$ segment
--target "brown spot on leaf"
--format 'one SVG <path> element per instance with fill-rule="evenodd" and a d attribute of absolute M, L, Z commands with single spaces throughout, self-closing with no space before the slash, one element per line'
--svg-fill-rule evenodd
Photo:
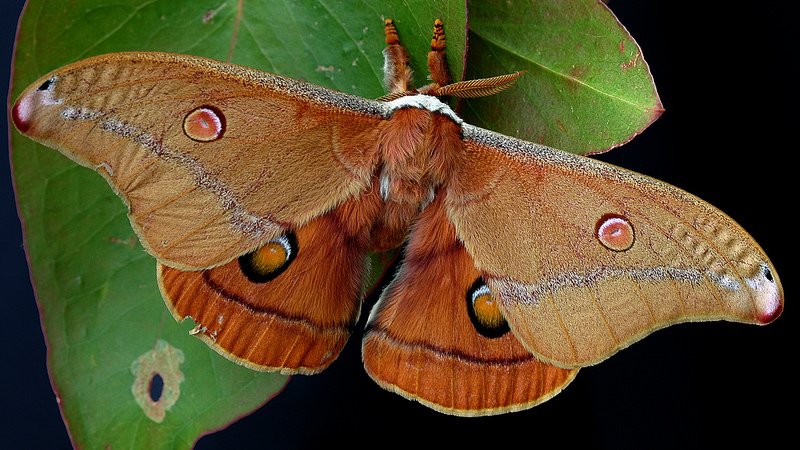
<path fill-rule="evenodd" d="M 131 236 L 125 239 L 113 236 L 109 238 L 110 243 L 127 246 L 131 248 L 135 248 L 137 241 L 135 236 Z"/>
<path fill-rule="evenodd" d="M 571 68 L 566 79 L 567 81 L 567 87 L 573 92 L 577 91 L 580 87 L 581 83 L 587 72 L 587 66 L 582 65 L 578 65 Z"/>
<path fill-rule="evenodd" d="M 621 64 L 621 68 L 624 70 L 628 70 L 629 69 L 637 66 L 641 60 L 641 56 L 640 52 L 637 51 L 632 59 Z"/>
<path fill-rule="evenodd" d="M 656 106 L 655 107 L 647 108 L 646 111 L 647 114 L 650 118 L 651 122 L 659 118 L 665 111 L 665 109 L 662 104 L 658 101 Z"/>
<path fill-rule="evenodd" d="M 131 371 L 135 377 L 131 389 L 135 399 L 147 417 L 155 422 L 159 423 L 163 421 L 167 412 L 177 401 L 180 395 L 180 383 L 185 379 L 179 367 L 185 361 L 182 351 L 170 345 L 165 340 L 158 340 L 154 348 L 138 357 L 131 365 Z M 162 386 L 158 398 L 154 400 L 151 391 L 155 377 L 160 377 Z"/>
<path fill-rule="evenodd" d="M 582 79 L 585 75 L 587 71 L 587 67 L 582 65 L 578 66 L 573 66 L 570 70 L 570 74 L 569 72 L 570 77 L 575 79 L 578 80 Z"/>

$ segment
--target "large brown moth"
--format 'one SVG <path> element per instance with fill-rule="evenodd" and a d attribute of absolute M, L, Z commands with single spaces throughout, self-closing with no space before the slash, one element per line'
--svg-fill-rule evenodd
<path fill-rule="evenodd" d="M 387 22 L 386 79 L 390 93 L 381 100 L 369 100 L 247 68 L 191 56 L 159 53 L 117 53 L 81 60 L 44 76 L 20 94 L 10 114 L 18 130 L 102 174 L 129 207 L 131 224 L 147 250 L 158 259 L 158 279 L 165 301 L 177 321 L 190 316 L 197 322 L 196 335 L 224 356 L 254 369 L 306 374 L 320 372 L 338 356 L 357 321 L 364 290 L 367 252 L 403 247 L 403 262 L 369 316 L 362 349 L 366 370 L 379 385 L 445 413 L 460 415 L 489 415 L 528 408 L 554 396 L 572 380 L 580 367 L 594 364 L 657 329 L 679 322 L 721 319 L 749 323 L 771 323 L 783 310 L 783 291 L 775 269 L 757 243 L 731 219 L 707 203 L 670 185 L 608 164 L 494 133 L 463 122 L 437 95 L 486 95 L 508 87 L 516 75 L 450 84 L 444 60 L 444 36 L 437 22 L 429 62 L 433 84 L 413 91 L 406 56 L 391 22 Z"/>

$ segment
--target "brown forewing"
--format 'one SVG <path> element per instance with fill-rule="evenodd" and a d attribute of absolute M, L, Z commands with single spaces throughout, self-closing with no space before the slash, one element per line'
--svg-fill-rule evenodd
<path fill-rule="evenodd" d="M 186 270 L 211 267 L 228 262 L 291 227 L 298 227 L 368 187 L 377 162 L 375 143 L 383 112 L 379 103 L 251 69 L 190 56 L 158 53 L 118 53 L 86 59 L 52 72 L 27 89 L 14 106 L 14 119 L 31 138 L 58 149 L 79 163 L 99 171 L 129 206 L 131 223 L 147 249 L 163 263 Z M 208 142 L 192 140 L 182 128 L 188 114 L 200 107 L 212 108 L 221 117 L 223 128 L 219 138 Z"/>
<path fill-rule="evenodd" d="M 548 361 L 567 368 L 596 363 L 656 329 L 678 322 L 721 319 L 763 324 L 777 317 L 782 308 L 782 289 L 775 270 L 756 242 L 737 224 L 714 207 L 670 185 L 608 164 L 465 126 L 465 163 L 456 170 L 447 190 L 447 211 L 459 236 L 498 299 L 513 332 L 529 350 Z M 611 214 L 630 223 L 635 237 L 630 248 L 620 251 L 606 247 L 598 238 L 598 223 Z"/>

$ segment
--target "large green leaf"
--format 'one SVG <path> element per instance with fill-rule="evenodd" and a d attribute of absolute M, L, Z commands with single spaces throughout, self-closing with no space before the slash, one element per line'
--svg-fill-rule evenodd
<path fill-rule="evenodd" d="M 499 132 L 580 154 L 601 152 L 625 143 L 655 120 L 663 110 L 647 65 L 637 44 L 606 6 L 597 0 L 564 1 L 560 0 L 483 0 L 470 3 L 469 64 L 467 73 L 469 78 L 485 77 L 522 70 L 528 71 L 519 80 L 515 88 L 498 95 L 470 101 L 462 114 L 467 121 Z"/>
<path fill-rule="evenodd" d="M 99 176 L 13 132 L 12 136 L 14 172 L 30 261 L 48 342 L 51 373 L 73 441 L 80 447 L 188 448 L 200 434 L 223 426 L 266 401 L 284 385 L 285 377 L 253 372 L 223 359 L 187 333 L 192 323 L 176 324 L 166 311 L 155 284 L 154 261 L 141 249 L 127 221 L 124 206 Z M 455 79 L 463 78 L 467 20 L 464 1 L 381 0 L 288 2 L 273 0 L 31 0 L 21 23 L 15 63 L 12 98 L 42 74 L 70 62 L 96 54 L 130 50 L 156 50 L 199 55 L 250 66 L 368 97 L 382 96 L 383 18 L 394 17 L 403 41 L 411 53 L 418 86 L 426 83 L 425 59 L 434 17 L 444 19 L 448 37 L 448 58 Z M 519 87 L 485 103 L 473 103 L 464 111 L 488 127 L 538 140 L 577 151 L 595 150 L 624 142 L 646 123 L 633 121 L 647 106 L 632 115 L 621 115 L 592 71 L 583 72 L 576 100 L 555 94 L 565 85 L 558 68 L 568 63 L 556 57 L 574 41 L 565 38 L 551 42 L 554 71 L 548 78 L 526 74 Z M 494 26 L 493 13 L 502 18 L 520 9 L 488 11 L 483 4 L 472 3 L 471 76 L 487 76 L 528 67 L 535 58 L 524 56 L 525 64 L 508 64 L 497 49 L 543 48 L 528 26 L 550 37 L 573 32 L 561 15 L 571 11 L 546 1 L 552 12 L 532 16 L 510 37 Z M 584 22 L 625 42 L 633 42 L 605 9 L 583 8 Z M 592 103 L 588 108 L 614 132 L 581 131 L 594 125 L 583 119 L 569 122 L 559 112 L 578 107 L 583 100 Z M 147 387 L 155 370 L 165 382 L 161 404 L 174 400 L 174 404 L 163 416 L 147 402 Z M 640 84 L 650 89 L 641 96 L 657 98 L 644 65 L 633 65 Z M 607 47 L 595 46 L 579 55 L 598 67 Z M 602 75 L 623 92 L 638 90 L 618 81 L 611 72 Z M 534 113 L 518 114 L 525 101 L 534 106 Z M 514 106 L 506 111 L 494 109 L 492 101 Z M 570 137 L 558 137 L 561 123 Z M 543 102 L 550 113 L 536 113 Z M 632 44 L 626 44 L 631 53 L 639 50 Z M 592 98 L 592 88 L 604 94 Z M 589 0 L 567 4 L 595 4 Z"/>
<path fill-rule="evenodd" d="M 176 324 L 163 304 L 155 280 L 155 261 L 143 251 L 128 223 L 123 204 L 99 176 L 14 132 L 12 137 L 14 173 L 31 268 L 48 343 L 50 372 L 74 444 L 84 448 L 189 448 L 201 434 L 220 428 L 264 403 L 284 386 L 287 377 L 255 372 L 225 360 L 189 334 L 192 323 Z M 199 55 L 264 69 L 368 97 L 382 96 L 383 15 L 393 17 L 401 28 L 401 36 L 410 48 L 428 48 L 433 17 L 442 17 L 449 24 L 449 44 L 454 54 L 462 56 L 465 42 L 465 14 L 462 2 L 399 2 L 393 7 L 378 1 L 289 3 L 281 1 L 151 0 L 31 0 L 21 22 L 14 71 L 12 98 L 42 74 L 65 64 L 91 55 L 124 50 L 156 50 Z M 159 402 L 153 402 L 148 390 L 155 373 L 164 383 Z M 414 65 L 424 67 L 425 52 L 417 52 Z M 461 57 L 451 63 L 458 75 L 463 67 Z"/>

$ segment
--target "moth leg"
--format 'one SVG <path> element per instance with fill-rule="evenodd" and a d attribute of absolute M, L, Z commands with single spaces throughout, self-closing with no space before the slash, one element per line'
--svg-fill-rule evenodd
<path fill-rule="evenodd" d="M 387 45 L 383 52 L 385 61 L 384 68 L 384 83 L 389 95 L 394 94 L 402 94 L 410 91 L 412 82 L 413 73 L 409 65 L 409 56 L 407 51 L 400 43 L 396 28 L 392 19 L 385 19 L 385 37 Z"/>
<path fill-rule="evenodd" d="M 442 20 L 436 19 L 434 25 L 433 37 L 431 43 L 431 50 L 428 54 L 428 68 L 431 80 L 439 86 L 444 86 L 450 84 L 451 80 L 449 69 L 446 58 L 445 50 L 446 46 L 446 40 Z"/>

